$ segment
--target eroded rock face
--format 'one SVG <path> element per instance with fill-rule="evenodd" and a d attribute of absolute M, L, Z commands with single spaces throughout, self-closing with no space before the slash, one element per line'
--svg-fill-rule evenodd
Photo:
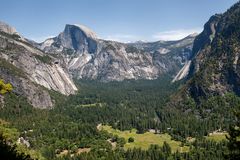
<path fill-rule="evenodd" d="M 18 69 L 13 67 L 15 66 L 11 66 L 11 64 L 7 64 L 9 65 L 5 68 L 1 66 L 0 71 L 1 74 L 0 77 L 6 81 L 6 82 L 10 82 L 13 86 L 14 90 L 12 91 L 18 95 L 22 95 L 22 96 L 27 98 L 28 102 L 33 106 L 37 108 L 45 109 L 54 107 L 53 106 L 53 102 L 47 90 L 43 90 L 43 88 L 29 80 L 25 77 L 25 74 L 17 71 L 15 72 L 13 72 L 14 69 Z M 0 62 L 2 63 L 3 61 L 1 58 Z M 13 68 L 9 70 L 9 66 Z M 5 61 L 4 61 L 4 63 L 9 63 Z"/>
<path fill-rule="evenodd" d="M 73 76 L 79 79 L 84 78 L 91 79 L 95 79 L 103 81 L 120 81 L 126 79 L 155 79 L 164 74 L 171 74 L 173 77 L 181 69 L 188 60 L 191 55 L 192 44 L 196 35 L 192 35 L 181 40 L 168 42 L 164 41 L 149 43 L 136 43 L 126 44 L 113 41 L 100 40 L 92 30 L 80 25 L 66 25 L 64 31 L 54 38 L 49 39 L 37 46 L 42 49 L 47 53 L 51 53 L 56 55 L 65 61 L 69 70 Z"/>
<path fill-rule="evenodd" d="M 70 24 L 66 25 L 64 32 L 59 35 L 58 38 L 58 42 L 64 47 L 69 49 L 73 49 L 78 52 L 83 53 L 85 52 L 90 53 L 95 53 L 97 48 L 97 44 L 96 39 L 97 37 L 94 32 L 90 31 L 89 29 L 84 26 L 78 25 L 68 25 Z"/>
<path fill-rule="evenodd" d="M 10 26 L 11 25 L 9 25 L 5 23 L 0 21 L 0 31 L 3 32 L 13 35 L 14 34 L 19 35 L 15 28 Z"/>
<path fill-rule="evenodd" d="M 203 32 L 196 37 L 193 48 L 193 57 L 191 58 L 192 62 L 190 67 L 190 71 L 188 75 L 189 80 L 187 82 L 180 92 L 177 93 L 181 103 L 177 105 L 183 104 L 184 98 L 189 97 L 193 98 L 197 103 L 201 103 L 201 100 L 205 98 L 206 99 L 212 96 L 220 95 L 224 95 L 228 92 L 232 92 L 240 96 L 240 63 L 239 59 L 240 53 L 240 28 L 239 30 L 240 22 L 240 1 L 233 6 L 226 12 L 224 14 L 212 16 L 209 20 L 205 25 Z M 173 101 L 179 100 L 177 98 Z"/>
<path fill-rule="evenodd" d="M 82 25 L 73 25 L 67 24 L 65 27 L 64 31 L 61 33 L 56 37 L 48 39 L 42 43 L 40 44 L 40 48 L 48 52 L 62 52 L 68 54 L 70 54 L 74 52 L 81 53 L 95 53 L 97 49 L 97 37 L 95 33 L 86 27 Z"/>
<path fill-rule="evenodd" d="M 49 94 L 47 89 L 56 91 L 66 95 L 74 94 L 77 90 L 77 89 L 70 76 L 64 63 L 55 58 L 44 53 L 41 50 L 37 49 L 30 44 L 18 38 L 6 33 L 1 32 L 0 37 L 0 59 L 1 63 L 0 74 L 0 78 L 2 78 L 6 81 L 12 83 L 15 92 L 22 95 L 27 98 L 30 103 L 35 107 L 40 108 L 49 108 L 53 107 L 54 103 Z"/>
<path fill-rule="evenodd" d="M 190 58 L 192 61 L 190 68 L 190 71 L 188 77 L 190 77 L 195 73 L 199 71 L 200 63 L 206 58 L 200 53 L 204 51 L 202 50 L 206 50 L 207 53 L 208 48 L 207 48 L 212 42 L 216 35 L 217 26 L 221 17 L 220 13 L 215 15 L 214 14 L 204 26 L 204 30 L 196 37 L 193 44 L 192 55 Z M 199 58 L 196 58 L 197 57 Z"/>

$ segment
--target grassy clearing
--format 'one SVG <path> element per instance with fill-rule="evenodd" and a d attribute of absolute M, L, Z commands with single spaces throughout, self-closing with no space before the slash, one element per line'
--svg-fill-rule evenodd
<path fill-rule="evenodd" d="M 79 107 L 101 107 L 105 104 L 103 103 L 93 103 L 91 104 L 83 104 L 76 106 Z"/>
<path fill-rule="evenodd" d="M 69 153 L 71 157 L 75 155 L 78 155 L 82 153 L 86 153 L 90 152 L 91 149 L 89 148 L 79 148 L 74 152 L 76 153 L 71 153 L 71 151 L 66 149 L 61 151 L 59 154 L 56 154 L 57 157 L 60 157 L 67 156 Z"/>
<path fill-rule="evenodd" d="M 134 142 L 125 144 L 124 149 L 135 148 L 133 147 L 137 148 L 148 149 L 150 145 L 155 144 L 160 146 L 164 145 L 163 144 L 165 140 L 171 147 L 173 152 L 176 152 L 177 150 L 181 152 L 187 152 L 189 151 L 189 147 L 185 146 L 181 147 L 181 142 L 177 141 L 171 140 L 171 136 L 167 134 L 155 134 L 151 132 L 147 132 L 143 134 L 138 134 L 136 133 L 136 129 L 132 129 L 131 131 L 122 131 L 115 129 L 114 129 L 110 126 L 106 125 L 103 125 L 102 127 L 101 125 L 101 129 L 105 130 L 114 135 L 118 135 L 120 137 L 124 138 L 126 141 L 127 143 L 128 139 L 128 138 L 132 137 L 134 138 Z"/>
<path fill-rule="evenodd" d="M 226 132 L 219 132 L 215 133 L 212 133 L 207 136 L 206 135 L 206 139 L 215 141 L 219 142 L 223 140 L 226 140 L 226 136 L 229 134 Z"/>
<path fill-rule="evenodd" d="M 97 105 L 102 106 L 98 103 L 95 103 L 91 104 L 86 104 L 78 105 L 81 107 L 96 107 Z"/>

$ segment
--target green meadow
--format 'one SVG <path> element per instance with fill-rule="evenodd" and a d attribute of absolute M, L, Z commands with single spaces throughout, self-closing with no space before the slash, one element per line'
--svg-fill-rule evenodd
<path fill-rule="evenodd" d="M 177 150 L 180 152 L 188 152 L 190 147 L 186 146 L 181 147 L 181 142 L 173 140 L 172 140 L 170 135 L 165 133 L 166 134 L 157 134 L 150 132 L 146 132 L 143 134 L 137 134 L 135 129 L 125 131 L 121 131 L 116 129 L 114 129 L 110 126 L 106 125 L 102 125 L 104 126 L 101 126 L 101 129 L 113 134 L 114 135 L 116 135 L 125 139 L 127 143 L 123 146 L 125 150 L 131 148 L 141 148 L 145 150 L 149 148 L 150 145 L 157 145 L 162 146 L 165 140 L 171 147 L 172 151 L 172 152 L 176 152 Z M 128 139 L 131 137 L 134 138 L 134 142 L 128 143 Z"/>

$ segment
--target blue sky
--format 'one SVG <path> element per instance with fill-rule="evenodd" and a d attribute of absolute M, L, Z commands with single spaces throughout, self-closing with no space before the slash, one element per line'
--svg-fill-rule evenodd
<path fill-rule="evenodd" d="M 87 26 L 97 33 L 98 37 L 100 38 L 116 40 L 125 42 L 129 41 L 144 40 L 151 41 L 177 39 L 181 38 L 193 32 L 200 32 L 202 29 L 205 22 L 215 13 L 222 13 L 226 10 L 238 0 L 0 0 L 0 20 L 5 22 L 13 26 L 23 35 L 28 38 L 38 41 L 42 41 L 47 38 L 58 35 L 64 28 L 65 24 L 82 24 Z"/>

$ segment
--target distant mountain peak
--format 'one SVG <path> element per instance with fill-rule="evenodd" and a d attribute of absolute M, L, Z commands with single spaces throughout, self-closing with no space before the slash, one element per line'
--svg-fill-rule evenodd
<path fill-rule="evenodd" d="M 73 26 L 78 28 L 83 32 L 84 32 L 86 36 L 93 39 L 97 39 L 97 34 L 88 27 L 84 25 L 80 24 L 66 24 L 66 27 L 64 28 L 68 28 Z"/>
<path fill-rule="evenodd" d="M 176 41 L 164 41 L 150 42 L 140 41 L 128 43 L 123 43 L 115 41 L 111 41 L 102 39 L 98 39 L 96 34 L 86 26 L 77 24 L 66 24 L 63 32 L 61 32 L 58 36 L 48 39 L 38 47 L 46 52 L 56 54 L 67 63 L 67 67 L 72 75 L 73 76 L 78 79 L 84 78 L 91 79 L 95 79 L 107 82 L 108 81 L 120 81 L 126 79 L 154 79 L 166 73 L 171 75 L 182 68 L 188 58 L 191 54 L 192 44 L 195 37 L 187 37 L 184 39 Z"/>
<path fill-rule="evenodd" d="M 193 33 L 187 36 L 190 37 L 195 37 L 199 35 L 200 34 L 196 32 L 194 33 Z"/>
<path fill-rule="evenodd" d="M 143 44 L 144 43 L 148 43 L 148 41 L 144 40 L 138 40 L 132 43 Z"/>

